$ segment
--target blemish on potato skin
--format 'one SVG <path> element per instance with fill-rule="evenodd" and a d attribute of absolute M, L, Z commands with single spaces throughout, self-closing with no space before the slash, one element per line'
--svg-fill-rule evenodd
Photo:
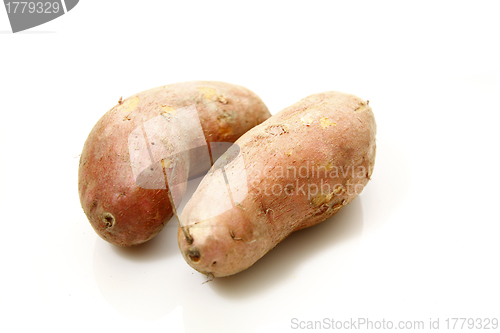
<path fill-rule="evenodd" d="M 224 96 L 218 96 L 218 101 L 223 104 L 227 104 L 228 102 Z"/>
<path fill-rule="evenodd" d="M 363 102 L 361 102 L 359 106 L 353 111 L 355 112 L 359 112 L 363 110 L 361 109 L 366 109 L 368 105 L 369 101 L 368 100 L 366 104 Z"/>
<path fill-rule="evenodd" d="M 256 239 L 252 240 L 253 241 L 248 242 L 242 238 L 238 237 L 235 237 L 235 236 L 232 230 L 230 230 L 230 235 L 233 240 L 238 241 L 242 241 L 246 243 L 246 244 L 250 244 L 256 241 Z"/>
<path fill-rule="evenodd" d="M 215 99 L 219 102 L 223 104 L 227 104 L 228 102 L 224 95 L 218 93 L 216 89 L 208 87 L 198 87 L 198 90 L 203 93 L 205 99 L 209 101 L 213 101 L 215 96 Z"/>
<path fill-rule="evenodd" d="M 267 208 L 265 211 L 265 213 L 269 218 L 272 221 L 273 220 L 274 210 L 270 208 Z"/>
<path fill-rule="evenodd" d="M 241 238 L 236 238 L 232 230 L 230 230 L 230 235 L 233 240 L 241 240 Z"/>
<path fill-rule="evenodd" d="M 311 203 L 316 206 L 320 206 L 322 204 L 326 201 L 327 201 L 326 196 L 322 194 L 320 194 L 315 197 L 314 198 Z"/>
<path fill-rule="evenodd" d="M 329 209 L 329 205 L 325 203 L 326 204 L 321 205 L 319 210 L 317 211 L 315 215 L 320 215 L 324 213 Z"/>
<path fill-rule="evenodd" d="M 197 263 L 201 260 L 201 256 L 198 250 L 196 249 L 189 249 L 187 252 L 187 256 L 191 262 L 196 263 Z"/>
<path fill-rule="evenodd" d="M 308 116 L 301 117 L 300 119 L 303 124 L 307 126 L 309 126 L 313 123 L 314 119 L 312 115 L 308 115 Z"/>
<path fill-rule="evenodd" d="M 277 136 L 277 135 L 281 135 L 289 132 L 286 126 L 281 124 L 275 124 L 277 125 L 272 125 L 267 127 L 265 130 L 266 133 Z"/>
<path fill-rule="evenodd" d="M 115 220 L 114 216 L 110 213 L 108 212 L 104 212 L 102 216 L 102 219 L 104 223 L 106 228 L 110 228 L 114 226 Z"/>
<path fill-rule="evenodd" d="M 140 101 L 140 98 L 136 96 L 135 97 L 129 98 L 123 102 L 119 104 L 118 108 L 116 109 L 119 111 L 127 112 L 131 112 L 135 110 L 137 107 Z"/>
<path fill-rule="evenodd" d="M 333 204 L 332 209 L 335 210 L 333 211 L 338 210 L 343 206 L 343 203 L 338 203 L 334 205 Z"/>
<path fill-rule="evenodd" d="M 333 190 L 334 194 L 338 194 L 337 195 L 343 192 L 344 191 L 344 187 L 343 186 L 339 184 L 334 190 L 334 192 Z"/>
<path fill-rule="evenodd" d="M 233 131 L 233 125 L 237 120 L 237 116 L 234 110 L 228 110 L 230 111 L 225 111 L 217 117 L 217 121 L 219 125 L 219 138 L 227 138 L 232 135 Z"/>
<path fill-rule="evenodd" d="M 166 114 L 170 114 L 175 115 L 177 114 L 176 109 L 173 108 L 173 107 L 166 105 L 161 105 L 160 107 L 161 111 L 160 113 L 161 115 Z"/>
<path fill-rule="evenodd" d="M 321 119 L 320 117 L 320 122 L 322 129 L 324 129 L 331 126 L 337 126 L 337 123 L 332 121 L 328 118 L 326 117 L 322 117 Z"/>
<path fill-rule="evenodd" d="M 206 87 L 198 87 L 198 90 L 204 94 L 204 98 L 211 101 L 212 97 L 217 96 L 217 92 L 214 88 Z"/>
<path fill-rule="evenodd" d="M 287 195 L 292 195 L 294 190 L 295 190 L 295 186 L 293 184 L 289 184 L 285 186 L 284 193 Z"/>

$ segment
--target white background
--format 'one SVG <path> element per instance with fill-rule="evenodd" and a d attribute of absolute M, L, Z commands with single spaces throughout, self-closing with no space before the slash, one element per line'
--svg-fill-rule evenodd
<path fill-rule="evenodd" d="M 259 1 L 84 1 L 63 17 L 24 32 L 12 35 L 6 12 L 0 7 L 0 232 L 0 332 L 282 332 L 293 331 L 292 317 L 299 321 L 348 320 L 363 317 L 373 321 L 423 321 L 427 330 L 430 321 L 440 319 L 440 329 L 445 328 L 446 318 L 500 318 L 500 227 L 499 206 L 500 26 L 498 1 L 457 2 Z M 361 196 L 327 222 L 294 234 L 245 272 L 203 284 L 206 278 L 189 267 L 178 252 L 174 219 L 154 240 L 136 248 L 124 249 L 107 244 L 94 233 L 81 208 L 77 191 L 78 156 L 94 123 L 122 97 L 164 84 L 192 80 L 221 80 L 245 86 L 257 93 L 274 113 L 312 93 L 335 89 L 369 99 L 378 123 L 376 167 L 371 181 Z"/>

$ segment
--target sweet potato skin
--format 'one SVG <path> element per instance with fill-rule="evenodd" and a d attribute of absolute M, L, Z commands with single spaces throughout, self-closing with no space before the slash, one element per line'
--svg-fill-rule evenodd
<path fill-rule="evenodd" d="M 226 179 L 235 179 L 246 176 L 246 181 L 226 184 L 213 173 L 206 176 L 184 209 L 180 218 L 194 241 L 190 245 L 179 228 L 178 237 L 179 246 L 187 263 L 199 272 L 216 277 L 228 276 L 248 268 L 291 233 L 300 229 L 312 226 L 329 218 L 354 199 L 368 182 L 374 166 L 376 146 L 375 140 L 376 128 L 374 116 L 368 102 L 353 95 L 336 92 L 326 92 L 312 95 L 285 109 L 243 135 L 235 144 L 239 146 L 244 164 L 244 172 L 236 167 L 235 156 L 220 157 L 232 161 L 225 165 Z M 216 214 L 213 207 L 222 204 L 226 188 L 232 189 L 231 208 Z M 242 188 L 246 195 L 237 194 Z"/>
<path fill-rule="evenodd" d="M 148 189 L 138 186 L 132 171 L 128 140 L 131 133 L 145 123 L 161 114 L 167 114 L 181 108 L 196 105 L 203 133 L 208 142 L 233 142 L 248 130 L 271 116 L 268 109 L 259 97 L 246 88 L 228 83 L 212 81 L 193 81 L 173 84 L 147 90 L 120 101 L 99 120 L 90 133 L 84 145 L 80 159 L 78 189 L 82 207 L 93 228 L 100 237 L 113 244 L 121 246 L 131 246 L 140 244 L 155 236 L 172 216 L 173 212 L 166 188 Z M 164 133 L 163 137 L 168 141 L 170 133 Z M 191 166 L 196 164 L 192 155 Z M 201 172 L 194 167 L 193 173 Z M 182 192 L 182 187 L 174 191 Z"/>

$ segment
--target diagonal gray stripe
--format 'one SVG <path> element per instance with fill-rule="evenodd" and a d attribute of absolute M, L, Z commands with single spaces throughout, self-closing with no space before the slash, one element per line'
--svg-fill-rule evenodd
<path fill-rule="evenodd" d="M 70 10 L 74 8 L 79 1 L 80 0 L 64 0 L 64 1 L 66 5 L 66 9 L 68 13 Z"/>

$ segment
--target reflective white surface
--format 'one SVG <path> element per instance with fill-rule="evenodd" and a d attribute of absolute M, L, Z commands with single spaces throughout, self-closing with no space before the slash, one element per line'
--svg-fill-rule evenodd
<path fill-rule="evenodd" d="M 500 93 L 498 32 L 500 28 L 494 1 L 469 4 L 419 2 L 418 6 L 396 2 L 325 3 L 254 2 L 251 6 L 236 2 L 199 2 L 190 5 L 152 1 L 146 5 L 114 1 L 97 4 L 87 0 L 63 17 L 38 28 L 53 34 L 0 34 L 1 59 L 0 90 L 0 223 L 1 227 L 0 332 L 38 332 L 43 328 L 53 332 L 293 332 L 293 322 L 365 318 L 375 321 L 423 321 L 428 331 L 430 320 L 440 319 L 441 330 L 447 317 L 499 318 L 500 299 L 498 262 L 500 222 L 498 211 L 498 134 Z M 136 248 L 116 248 L 96 236 L 80 207 L 77 189 L 78 156 L 94 123 L 123 96 L 169 83 L 198 79 L 225 81 L 245 86 L 257 93 L 274 113 L 310 94 L 327 90 L 341 90 L 370 100 L 378 124 L 376 164 L 372 179 L 360 196 L 330 220 L 293 234 L 250 268 L 236 275 L 206 283 L 207 278 L 188 267 L 177 248 L 177 222 L 173 218 L 156 238 Z M 7 16 L 0 12 L 0 30 L 9 30 Z M 196 185 L 190 182 L 188 195 Z"/>

